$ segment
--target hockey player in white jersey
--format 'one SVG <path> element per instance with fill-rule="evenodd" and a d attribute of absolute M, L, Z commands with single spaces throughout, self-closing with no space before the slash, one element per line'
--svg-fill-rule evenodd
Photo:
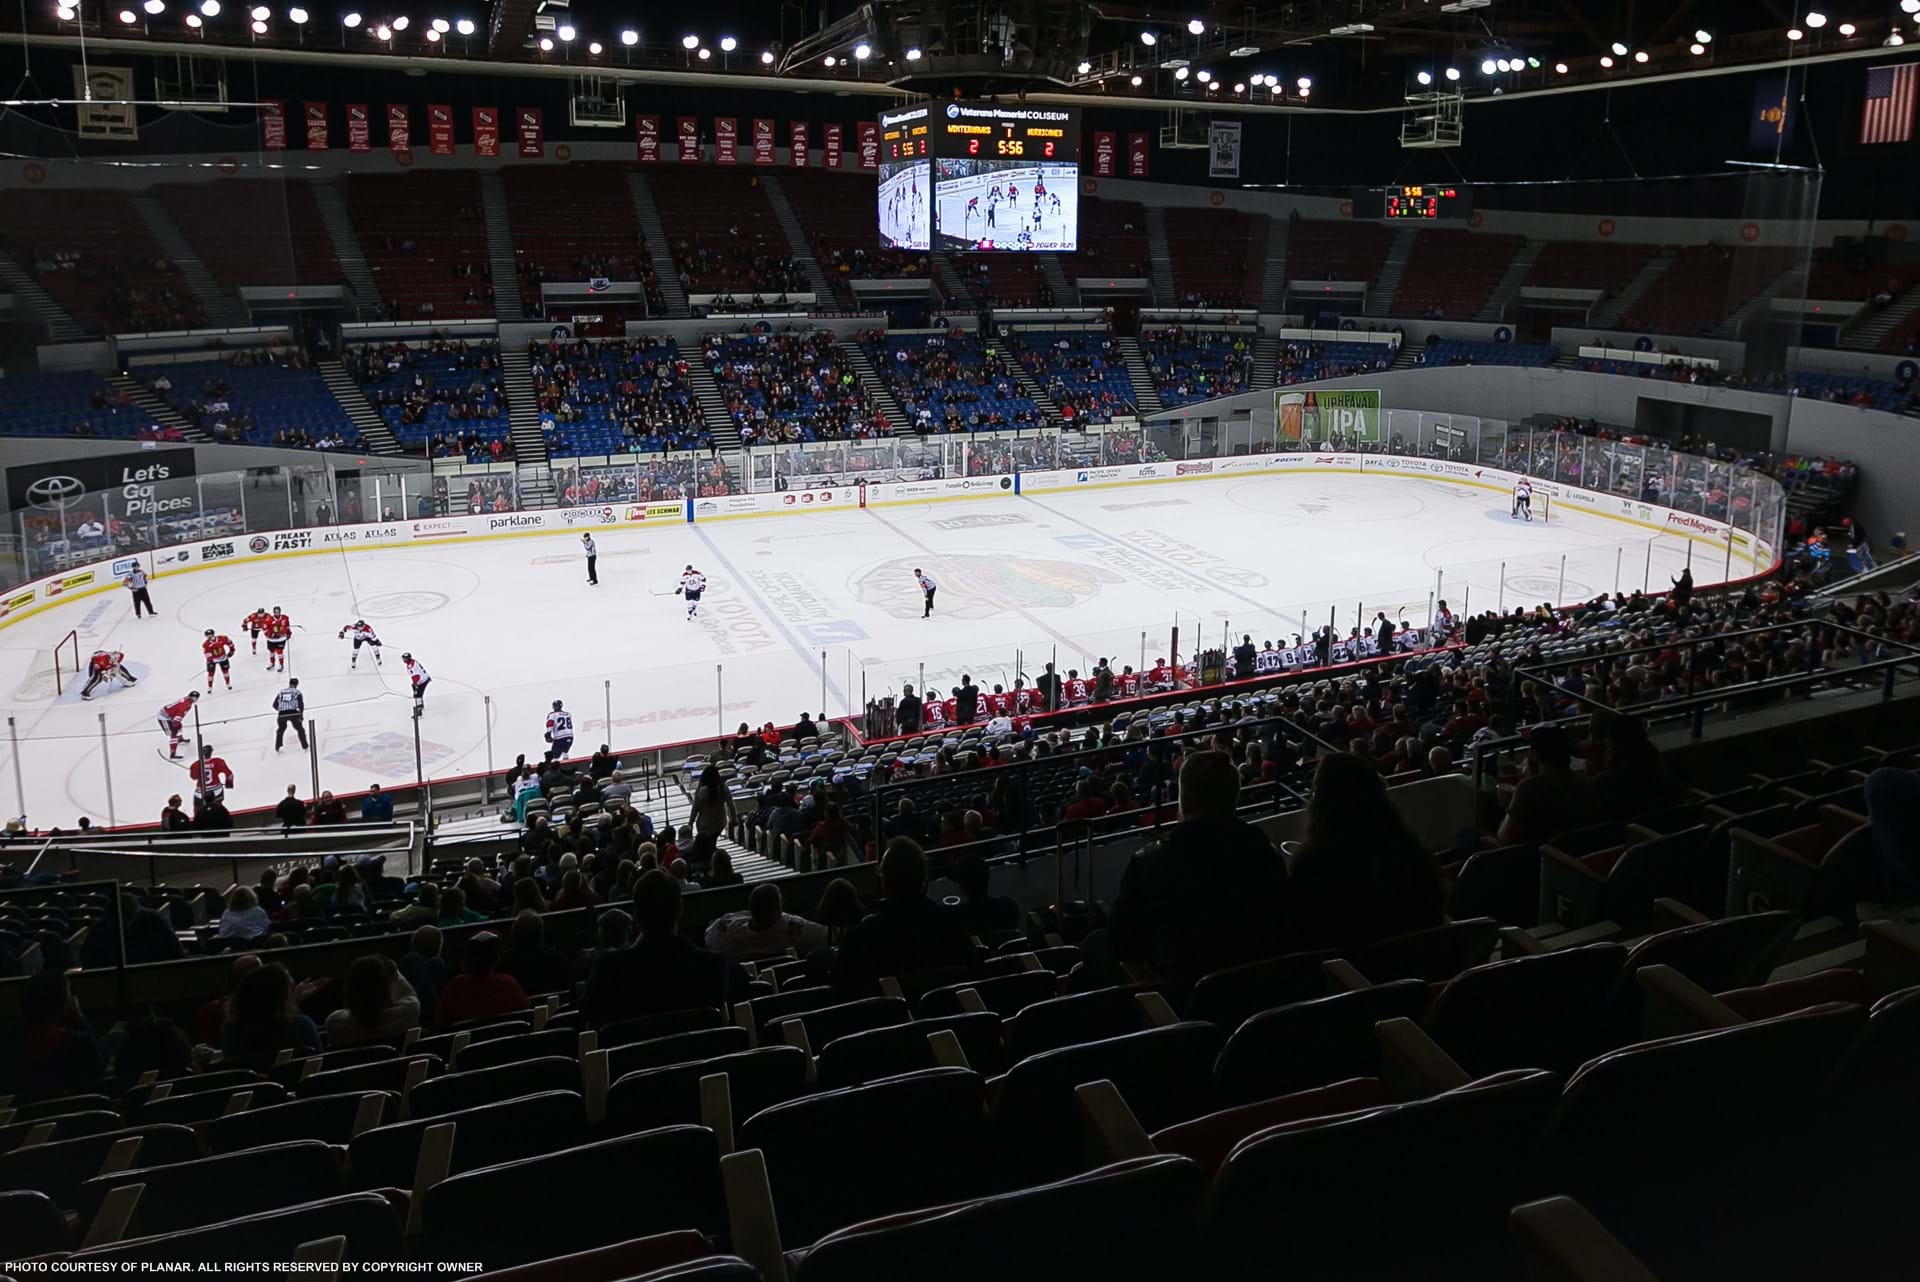
<path fill-rule="evenodd" d="M 1531 522 L 1531 502 L 1532 490 L 1530 481 L 1523 476 L 1516 484 L 1513 493 L 1511 516 L 1521 517 Z"/>
<path fill-rule="evenodd" d="M 691 565 L 687 565 L 681 577 L 678 592 L 684 598 L 687 605 L 687 618 L 691 619 L 696 615 L 699 602 L 707 584 L 706 577 Z"/>
<path fill-rule="evenodd" d="M 545 722 L 545 739 L 549 745 L 545 758 L 549 762 L 562 759 L 571 751 L 574 735 L 572 714 L 563 709 L 563 700 L 555 699 L 552 703 L 552 710 L 547 716 Z"/>
<path fill-rule="evenodd" d="M 424 692 L 432 680 L 424 666 L 409 653 L 403 653 L 401 657 L 409 678 L 415 711 L 423 710 L 424 700 Z"/>
<path fill-rule="evenodd" d="M 352 638 L 352 653 L 350 668 L 357 669 L 358 656 L 363 645 L 371 647 L 375 667 L 381 665 L 381 642 L 374 630 L 363 620 L 357 620 L 343 627 L 338 635 L 341 639 Z"/>

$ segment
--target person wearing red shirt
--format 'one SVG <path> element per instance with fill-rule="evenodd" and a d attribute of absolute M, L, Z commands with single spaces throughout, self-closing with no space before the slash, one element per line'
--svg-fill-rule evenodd
<path fill-rule="evenodd" d="M 440 992 L 434 1006 L 435 1025 L 443 1028 L 471 1019 L 528 1009 L 530 1004 L 526 993 L 514 977 L 496 972 L 500 949 L 499 936 L 491 931 L 480 931 L 469 937 L 464 948 L 462 973 L 452 979 Z"/>
<path fill-rule="evenodd" d="M 203 652 L 205 659 L 208 692 L 212 692 L 216 666 L 223 675 L 227 689 L 232 689 L 230 664 L 236 649 L 232 640 L 223 634 L 218 634 L 210 628 L 204 631 Z"/>
<path fill-rule="evenodd" d="M 209 802 L 219 802 L 223 800 L 225 790 L 235 784 L 234 774 L 224 759 L 215 755 L 211 745 L 202 745 L 200 758 L 188 769 L 193 782 L 196 812 Z"/>
<path fill-rule="evenodd" d="M 1086 704 L 1089 700 L 1089 690 L 1088 683 L 1078 675 L 1077 670 L 1070 669 L 1064 688 L 1066 702 L 1070 705 Z"/>
<path fill-rule="evenodd" d="M 996 684 L 990 693 L 984 696 L 989 718 L 1007 715 L 1012 709 L 1013 700 L 1011 696 L 1005 692 L 1002 686 Z"/>

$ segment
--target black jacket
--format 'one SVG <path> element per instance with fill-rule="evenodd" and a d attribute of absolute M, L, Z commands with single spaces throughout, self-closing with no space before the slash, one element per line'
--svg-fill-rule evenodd
<path fill-rule="evenodd" d="M 1126 870 L 1108 924 L 1109 945 L 1115 961 L 1147 963 L 1159 975 L 1177 983 L 1190 983 L 1213 970 L 1286 952 L 1284 934 L 1288 896 L 1286 863 L 1261 831 L 1236 819 L 1205 818 L 1182 820 L 1158 843 L 1132 858 Z"/>
<path fill-rule="evenodd" d="M 719 1007 L 746 994 L 746 977 L 739 965 L 677 936 L 659 940 L 643 940 L 631 947 L 603 954 L 594 964 L 580 1003 L 588 1019 L 597 1026 L 635 1015 L 693 1008 Z"/>
<path fill-rule="evenodd" d="M 896 713 L 897 727 L 901 733 L 913 733 L 919 730 L 921 722 L 922 701 L 917 695 L 904 695 L 896 704 Z"/>
<path fill-rule="evenodd" d="M 849 994 L 868 995 L 881 978 L 967 964 L 972 960 L 973 948 L 959 916 L 923 895 L 890 899 L 852 928 L 837 955 L 832 983 Z"/>

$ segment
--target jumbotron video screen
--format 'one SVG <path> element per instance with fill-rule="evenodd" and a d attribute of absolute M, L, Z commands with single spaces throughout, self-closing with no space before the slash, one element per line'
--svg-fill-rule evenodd
<path fill-rule="evenodd" d="M 878 173 L 878 229 L 883 246 L 923 251 L 930 249 L 931 185 L 929 131 L 930 106 L 923 104 L 880 115 L 880 161 Z"/>
<path fill-rule="evenodd" d="M 931 118 L 934 248 L 951 251 L 1071 252 L 1077 249 L 1080 119 L 1076 109 L 955 101 L 933 105 Z"/>

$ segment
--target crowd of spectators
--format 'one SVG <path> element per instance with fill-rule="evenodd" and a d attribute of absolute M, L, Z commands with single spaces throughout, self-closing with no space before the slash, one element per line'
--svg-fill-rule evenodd
<path fill-rule="evenodd" d="M 642 336 L 622 339 L 529 340 L 527 351 L 541 429 L 551 456 L 706 448 L 711 442 L 690 385 L 688 365 L 671 337 Z"/>
<path fill-rule="evenodd" d="M 1134 392 L 1124 357 L 1109 331 L 1033 331 L 1007 330 L 1008 347 L 1055 404 L 1066 426 L 1109 423 L 1115 417 L 1135 413 Z"/>
<path fill-rule="evenodd" d="M 723 496 L 734 492 L 725 461 L 717 457 L 695 459 L 683 458 L 652 458 L 626 466 L 583 467 L 572 464 L 556 469 L 555 479 L 563 506 L 589 506 L 604 503 L 670 501 L 681 498 Z"/>
<path fill-rule="evenodd" d="M 740 293 L 769 296 L 806 292 L 810 289 L 804 267 L 795 255 L 766 253 L 745 240 L 735 245 L 696 245 L 681 239 L 672 245 L 673 259 L 679 270 L 682 288 L 685 293 Z M 730 229 L 730 236 L 741 237 L 742 231 L 738 227 Z"/>
<path fill-rule="evenodd" d="M 703 337 L 703 356 L 745 445 L 873 437 L 887 432 L 886 416 L 871 402 L 861 381 L 829 330 L 782 333 L 710 334 Z"/>
<path fill-rule="evenodd" d="M 349 348 L 345 365 L 402 442 L 427 441 L 435 457 L 463 456 L 476 463 L 511 458 L 507 429 L 507 400 L 500 374 L 498 343 L 493 340 L 461 340 L 435 334 L 419 345 L 398 341 Z"/>
<path fill-rule="evenodd" d="M 991 430 L 1043 425 L 1043 418 L 1037 404 L 1025 393 L 1009 360 L 1000 351 L 984 346 L 974 334 L 952 331 L 891 335 L 881 329 L 857 335 L 899 402 L 910 427 L 919 433 Z"/>
<path fill-rule="evenodd" d="M 1326 342 L 1315 340 L 1288 340 L 1281 345 L 1278 357 L 1278 382 L 1282 385 L 1325 379 L 1355 376 L 1385 370 L 1392 366 L 1398 351 L 1397 345 L 1354 342 Z"/>
<path fill-rule="evenodd" d="M 652 262 L 643 245 L 636 245 L 631 257 L 603 254 L 582 254 L 574 256 L 570 272 L 562 279 L 568 282 L 620 281 L 633 280 L 641 283 L 650 314 L 664 315 L 666 306 Z M 523 258 L 515 262 L 522 298 L 530 316 L 545 316 L 540 287 L 550 276 L 539 263 Z"/>
<path fill-rule="evenodd" d="M 31 262 L 34 275 L 60 295 L 60 277 L 67 277 L 96 292 L 104 290 L 105 310 L 116 332 L 141 333 L 195 328 L 206 323 L 205 311 L 169 258 L 112 257 L 58 248 L 40 251 Z"/>
<path fill-rule="evenodd" d="M 1247 391 L 1250 385 L 1255 335 L 1251 331 L 1196 329 L 1175 325 L 1162 329 L 1142 331 L 1140 344 L 1164 406 L 1170 408 Z"/>
<path fill-rule="evenodd" d="M 146 384 L 155 394 L 218 442 L 332 450 L 358 448 L 358 436 L 339 404 L 312 373 L 310 361 L 299 347 L 289 344 L 234 349 L 215 361 L 181 362 L 160 366 Z M 176 385 L 175 372 L 192 390 Z"/>

